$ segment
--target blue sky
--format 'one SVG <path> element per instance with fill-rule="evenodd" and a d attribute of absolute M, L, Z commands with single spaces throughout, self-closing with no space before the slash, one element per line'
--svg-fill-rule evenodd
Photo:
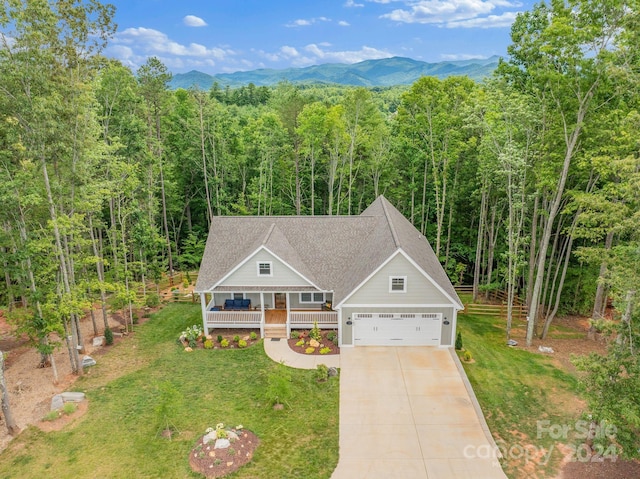
<path fill-rule="evenodd" d="M 513 0 L 210 0 L 110 0 L 116 7 L 115 21 L 118 25 L 117 33 L 110 43 L 106 53 L 136 70 L 150 56 L 158 56 L 173 73 L 197 70 L 211 74 L 265 68 L 301 67 L 326 63 L 348 63 L 394 56 L 403 56 L 429 62 L 489 57 L 493 55 L 505 55 L 509 42 L 510 26 L 517 13 L 531 8 L 533 2 Z"/>

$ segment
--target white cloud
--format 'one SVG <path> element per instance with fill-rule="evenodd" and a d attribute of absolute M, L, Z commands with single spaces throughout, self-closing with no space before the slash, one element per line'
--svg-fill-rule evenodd
<path fill-rule="evenodd" d="M 364 7 L 364 4 L 358 3 L 357 3 L 353 0 L 347 0 L 344 5 L 344 7 L 351 8 Z"/>
<path fill-rule="evenodd" d="M 150 56 L 157 56 L 168 68 L 203 67 L 214 67 L 219 62 L 228 59 L 237 53 L 228 48 L 210 47 L 196 43 L 184 45 L 172 40 L 164 33 L 157 30 L 141 27 L 136 28 L 129 28 L 117 34 L 108 48 L 107 53 L 119 59 L 124 63 L 134 68 L 140 66 Z"/>
<path fill-rule="evenodd" d="M 381 18 L 386 18 L 398 22 L 406 23 L 433 24 L 450 28 L 496 28 L 509 26 L 513 21 L 517 13 L 510 11 L 499 14 L 491 13 L 498 9 L 519 7 L 521 3 L 504 0 L 423 0 L 411 1 L 405 0 L 406 8 L 395 9 L 389 13 L 382 15 Z M 378 3 L 389 3 L 394 0 L 369 0 Z"/>
<path fill-rule="evenodd" d="M 312 23 L 312 21 L 304 19 L 298 19 L 284 25 L 287 27 L 291 27 L 310 26 Z"/>
<path fill-rule="evenodd" d="M 365 46 L 358 50 L 348 51 L 333 51 L 328 49 L 331 45 L 328 41 L 315 44 L 310 44 L 306 46 L 301 50 L 290 46 L 284 46 L 275 52 L 267 52 L 260 50 L 251 50 L 272 63 L 284 61 L 290 63 L 292 66 L 299 67 L 328 62 L 349 63 L 355 63 L 370 59 L 388 58 L 394 55 L 388 52 Z"/>
<path fill-rule="evenodd" d="M 309 26 L 319 22 L 331 22 L 331 19 L 323 16 L 315 18 L 307 19 L 298 19 L 286 24 L 285 23 L 285 27 L 291 28 Z"/>
<path fill-rule="evenodd" d="M 207 24 L 202 18 L 192 15 L 188 15 L 183 18 L 183 24 L 190 27 L 202 27 L 207 26 Z"/>
<path fill-rule="evenodd" d="M 495 28 L 510 27 L 515 20 L 517 12 L 506 12 L 500 15 L 490 15 L 486 17 L 480 17 L 472 19 L 447 23 L 446 28 Z"/>
<path fill-rule="evenodd" d="M 284 46 L 280 48 L 280 50 L 281 54 L 287 58 L 294 58 L 300 56 L 300 55 L 296 48 L 288 46 Z"/>
<path fill-rule="evenodd" d="M 486 59 L 487 57 L 483 55 L 469 54 L 441 54 L 440 56 L 443 60 L 448 61 L 474 60 L 477 59 Z"/>
<path fill-rule="evenodd" d="M 360 50 L 346 51 L 334 51 L 324 50 L 317 44 L 310 44 L 305 47 L 305 50 L 313 55 L 316 60 L 329 61 L 334 61 L 342 63 L 355 63 L 366 60 L 372 59 L 389 58 L 393 55 L 386 51 L 380 50 L 367 46 L 363 46 Z"/>
<path fill-rule="evenodd" d="M 346 21 L 340 20 L 342 21 L 338 21 L 338 25 L 343 27 L 347 27 L 351 24 Z"/>

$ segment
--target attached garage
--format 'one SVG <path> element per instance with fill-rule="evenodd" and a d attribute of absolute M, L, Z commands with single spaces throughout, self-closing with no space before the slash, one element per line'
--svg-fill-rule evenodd
<path fill-rule="evenodd" d="M 361 312 L 352 314 L 354 341 L 354 345 L 359 346 L 439 346 L 441 343 L 442 313 L 415 313 L 405 312 L 383 313 L 365 313 Z"/>

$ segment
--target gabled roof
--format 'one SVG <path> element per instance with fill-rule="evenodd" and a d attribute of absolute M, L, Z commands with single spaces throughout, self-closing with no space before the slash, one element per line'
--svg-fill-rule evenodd
<path fill-rule="evenodd" d="M 460 300 L 428 242 L 403 215 L 381 195 L 360 216 L 219 216 L 213 218 L 195 291 L 209 291 L 216 287 L 229 273 L 262 247 L 273 253 L 295 270 L 322 290 L 333 291 L 334 304 L 339 304 L 392 255 L 401 249 L 454 304 L 461 306 Z"/>

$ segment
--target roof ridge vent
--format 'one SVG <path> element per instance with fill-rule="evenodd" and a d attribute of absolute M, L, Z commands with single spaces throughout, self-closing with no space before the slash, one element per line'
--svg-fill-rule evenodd
<path fill-rule="evenodd" d="M 394 225 L 392 221 L 389 213 L 387 209 L 385 200 L 384 198 L 381 202 L 382 207 L 390 229 L 395 246 L 398 248 L 400 247 L 400 242 L 396 231 Z"/>
<path fill-rule="evenodd" d="M 272 223 L 263 241 L 263 244 L 266 244 L 269 240 L 270 237 L 276 226 L 276 222 Z"/>

